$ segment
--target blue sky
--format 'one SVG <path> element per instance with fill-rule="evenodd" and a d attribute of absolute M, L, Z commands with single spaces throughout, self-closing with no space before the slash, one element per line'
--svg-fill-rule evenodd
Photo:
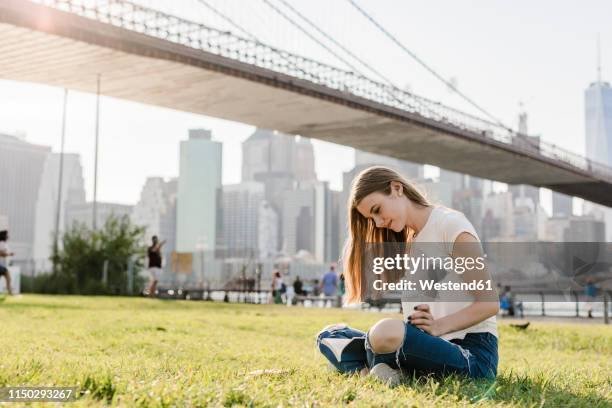
<path fill-rule="evenodd" d="M 409 48 L 447 78 L 455 78 L 460 89 L 508 124 L 515 126 L 520 101 L 529 113 L 529 132 L 577 153 L 584 153 L 583 91 L 596 78 L 596 41 L 598 33 L 601 39 L 603 79 L 612 80 L 612 2 L 538 1 L 443 1 L 357 0 L 366 9 Z M 224 183 L 238 182 L 240 178 L 240 144 L 253 130 L 252 126 L 102 97 L 101 118 L 99 200 L 134 204 L 146 177 L 157 175 L 169 177 L 178 175 L 178 142 L 186 138 L 187 129 L 197 127 L 212 128 L 214 138 L 224 143 Z M 291 3 L 355 53 L 403 87 L 407 86 L 415 93 L 464 109 L 470 110 L 462 101 L 376 31 L 345 1 L 291 1 Z M 29 141 L 59 148 L 63 90 L 36 84 L 27 84 L 0 80 L 0 131 L 23 132 Z M 283 48 L 337 65 L 341 64 L 313 42 L 306 40 L 261 1 L 210 0 L 211 4 L 234 17 L 235 21 L 266 41 Z M 88 198 L 92 192 L 95 97 L 71 91 L 68 108 L 67 150 L 82 154 Z M 337 189 L 341 184 L 341 173 L 353 166 L 352 150 L 315 141 L 317 175 Z M 142 0 L 145 4 L 173 6 L 173 12 L 204 20 L 223 29 L 224 22 L 211 16 L 194 0 L 183 0 L 170 3 L 157 0 Z"/>

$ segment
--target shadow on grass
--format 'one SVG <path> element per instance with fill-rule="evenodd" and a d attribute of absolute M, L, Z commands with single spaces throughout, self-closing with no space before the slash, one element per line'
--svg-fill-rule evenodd
<path fill-rule="evenodd" d="M 436 379 L 432 377 L 414 377 L 405 381 L 403 385 L 417 389 L 426 390 L 437 395 L 451 394 L 463 400 L 475 403 L 483 401 L 502 402 L 528 406 L 551 407 L 569 406 L 574 407 L 612 407 L 611 401 L 593 392 L 582 394 L 578 394 L 553 384 L 551 379 L 544 373 L 540 373 L 532 377 L 511 373 L 499 375 L 494 381 L 480 380 L 471 380 L 457 376 L 449 376 L 443 379 Z"/>

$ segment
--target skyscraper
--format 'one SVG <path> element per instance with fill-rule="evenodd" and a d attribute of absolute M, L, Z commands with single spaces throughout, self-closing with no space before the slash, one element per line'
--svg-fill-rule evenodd
<path fill-rule="evenodd" d="M 133 210 L 132 217 L 134 224 L 145 227 L 145 241 L 148 245 L 155 234 L 161 240 L 167 241 L 163 248 L 164 252 L 171 252 L 175 249 L 176 243 L 176 206 L 178 182 L 176 178 L 166 181 L 161 177 L 148 177 L 141 192 L 140 198 Z"/>
<path fill-rule="evenodd" d="M 34 240 L 36 206 L 44 168 L 50 148 L 45 146 L 34 145 L 12 135 L 0 134 L 0 214 L 4 214 L 10 223 L 11 239 L 11 248 L 16 254 L 15 259 L 31 259 Z"/>
<path fill-rule="evenodd" d="M 55 153 L 49 153 L 46 159 L 40 184 L 35 212 L 35 227 L 32 257 L 36 264 L 36 270 L 47 270 L 51 267 L 49 261 L 52 251 L 57 213 L 59 204 L 59 229 L 60 235 L 68 225 L 66 221 L 66 213 L 68 208 L 85 203 L 85 193 L 83 173 L 79 154 L 64 153 L 61 201 L 59 203 L 58 185 L 61 154 Z"/>
<path fill-rule="evenodd" d="M 101 229 L 111 217 L 117 218 L 131 217 L 133 210 L 133 206 L 129 205 L 105 202 L 97 202 L 96 207 L 96 225 Z M 66 209 L 66 227 L 68 228 L 76 224 L 81 224 L 86 226 L 92 229 L 93 202 L 86 202 L 79 204 L 71 204 Z"/>
<path fill-rule="evenodd" d="M 523 111 L 519 115 L 518 134 L 513 139 L 511 143 L 518 147 L 522 147 L 527 150 L 540 150 L 540 136 L 528 136 L 528 129 L 527 120 L 528 118 L 527 113 Z M 508 189 L 512 194 L 514 200 L 520 199 L 524 203 L 525 199 L 529 199 L 533 202 L 533 206 L 536 210 L 540 203 L 540 190 L 538 187 L 525 185 L 509 185 Z"/>
<path fill-rule="evenodd" d="M 257 257 L 259 245 L 258 238 L 258 219 L 261 205 L 264 200 L 264 184 L 251 181 L 236 184 L 226 185 L 222 186 L 222 232 L 220 235 L 224 252 L 228 257 Z"/>
<path fill-rule="evenodd" d="M 554 217 L 568 217 L 572 216 L 572 197 L 553 191 L 552 196 L 552 212 Z"/>
<path fill-rule="evenodd" d="M 214 251 L 216 247 L 217 215 L 218 191 L 221 187 L 222 173 L 222 143 L 212 141 L 211 131 L 202 129 L 191 129 L 189 133 L 189 139 L 180 143 L 180 164 L 178 185 L 177 210 L 176 249 L 180 252 L 194 252 L 204 246 L 209 251 Z"/>
<path fill-rule="evenodd" d="M 481 226 L 483 214 L 484 184 L 484 180 L 476 177 L 447 170 L 441 168 L 439 179 L 440 199 L 443 204 L 448 205 L 454 209 L 462 212 L 470 221 L 474 226 L 477 232 L 481 232 Z M 445 190 L 450 190 L 450 203 L 444 202 L 449 199 L 444 195 Z"/>
<path fill-rule="evenodd" d="M 272 131 L 261 129 L 257 129 L 243 144 L 242 175 L 242 182 L 255 181 L 263 183 L 265 187 L 265 198 L 279 216 L 278 233 L 279 243 L 283 241 L 283 205 L 285 191 L 295 190 L 296 182 L 311 182 L 316 180 L 316 175 L 314 167 L 314 153 L 312 144 L 309 138 L 291 136 Z"/>
<path fill-rule="evenodd" d="M 612 166 L 612 88 L 608 82 L 597 81 L 591 84 L 585 91 L 585 116 L 586 148 L 587 158 L 600 163 Z"/>
<path fill-rule="evenodd" d="M 331 260 L 332 252 L 332 236 L 333 232 L 332 217 L 332 198 L 328 182 L 301 182 L 295 191 L 285 191 L 284 196 L 283 231 L 284 248 L 288 255 L 293 255 L 301 250 L 305 250 L 312 254 L 317 261 L 322 262 Z"/>
<path fill-rule="evenodd" d="M 601 69 L 598 65 L 598 77 L 596 82 L 591 83 L 585 91 L 585 137 L 587 158 L 605 165 L 612 167 L 612 88 L 609 83 L 601 80 Z M 605 237 L 608 242 L 612 242 L 612 209 L 606 207 L 585 202 L 584 209 L 584 214 L 590 214 L 605 222 Z"/>
<path fill-rule="evenodd" d="M 410 162 L 390 157 L 367 152 L 359 150 L 355 150 L 355 167 L 359 168 L 363 168 L 375 165 L 387 166 L 397 171 L 409 180 L 422 179 L 424 175 L 424 166 L 420 164 Z"/>
<path fill-rule="evenodd" d="M 278 227 L 280 223 L 278 214 L 270 204 L 266 201 L 261 201 L 258 211 L 258 241 L 259 259 L 264 260 L 272 258 L 278 254 Z"/>
<path fill-rule="evenodd" d="M 299 182 L 316 180 L 313 146 L 309 138 L 297 137 L 263 129 L 257 129 L 248 139 L 243 142 L 242 175 L 242 181 L 258 181 L 263 182 L 265 177 L 272 175 L 289 177 L 293 180 Z"/>

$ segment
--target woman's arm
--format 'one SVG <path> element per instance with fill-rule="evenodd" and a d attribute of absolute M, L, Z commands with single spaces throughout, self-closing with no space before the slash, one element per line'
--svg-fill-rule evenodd
<path fill-rule="evenodd" d="M 497 314 L 499 309 L 499 302 L 496 293 L 494 297 L 491 291 L 480 291 L 476 290 L 468 292 L 475 298 L 473 303 L 454 313 L 435 320 L 430 313 L 429 306 L 425 304 L 416 307 L 417 311 L 410 315 L 409 320 L 414 325 L 435 336 L 439 336 L 467 328 L 481 322 L 486 319 Z M 475 259 L 484 255 L 478 239 L 466 232 L 462 232 L 457 238 L 453 247 L 453 258 L 459 257 Z M 486 267 L 468 269 L 461 275 L 463 280 L 467 282 L 483 280 L 491 280 L 490 275 Z"/>

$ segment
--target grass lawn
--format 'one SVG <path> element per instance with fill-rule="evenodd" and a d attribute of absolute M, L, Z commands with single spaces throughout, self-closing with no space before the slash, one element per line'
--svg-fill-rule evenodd
<path fill-rule="evenodd" d="M 612 406 L 612 326 L 534 323 L 523 333 L 500 322 L 500 362 L 498 380 L 491 384 L 450 377 L 443 381 L 421 378 L 392 389 L 371 379 L 345 376 L 327 370 L 325 362 L 315 349 L 314 335 L 325 325 L 341 321 L 364 330 L 386 315 L 353 311 L 276 306 L 154 300 L 138 298 L 48 296 L 25 295 L 17 298 L 6 298 L 0 305 L 0 386 L 77 386 L 82 394 L 72 406 L 235 406 L 321 406 L 349 404 L 359 406 L 464 406 L 476 403 L 480 406 L 582 406 L 595 407 Z M 278 369 L 277 373 L 249 374 L 261 369 Z"/>

